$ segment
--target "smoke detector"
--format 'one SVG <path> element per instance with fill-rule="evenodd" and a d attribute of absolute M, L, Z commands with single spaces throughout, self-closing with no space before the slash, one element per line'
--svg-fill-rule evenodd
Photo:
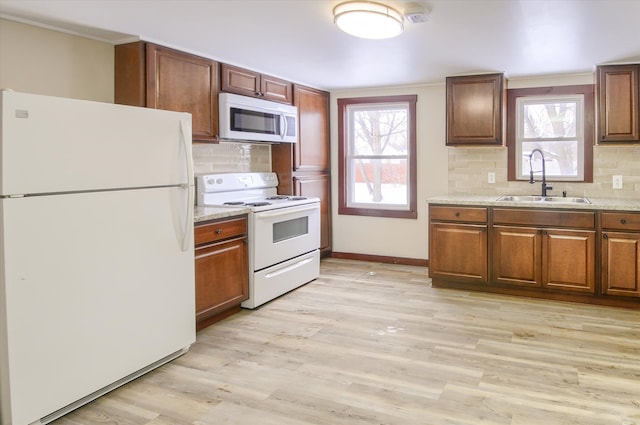
<path fill-rule="evenodd" d="M 404 17 L 410 22 L 414 24 L 428 22 L 429 18 L 430 9 L 421 4 L 415 3 L 408 3 L 405 8 L 404 13 Z"/>

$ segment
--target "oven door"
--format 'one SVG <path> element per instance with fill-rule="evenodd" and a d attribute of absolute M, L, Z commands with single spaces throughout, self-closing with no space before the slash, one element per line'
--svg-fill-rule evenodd
<path fill-rule="evenodd" d="M 253 251 L 253 270 L 259 270 L 312 251 L 318 249 L 320 245 L 320 203 L 315 203 L 258 212 L 253 212 L 253 242 L 251 247 Z"/>

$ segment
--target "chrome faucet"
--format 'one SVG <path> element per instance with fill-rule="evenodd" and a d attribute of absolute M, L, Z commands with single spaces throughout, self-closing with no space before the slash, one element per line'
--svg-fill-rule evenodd
<path fill-rule="evenodd" d="M 542 191 L 541 196 L 546 197 L 547 195 L 547 190 L 552 190 L 553 188 L 552 184 L 547 184 L 546 179 L 545 157 L 542 150 L 536 148 L 532 150 L 529 156 L 530 172 L 530 176 L 529 183 L 532 184 L 536 182 L 533 177 L 534 173 L 532 166 L 532 158 L 534 153 L 537 152 L 539 153 L 542 159 Z"/>

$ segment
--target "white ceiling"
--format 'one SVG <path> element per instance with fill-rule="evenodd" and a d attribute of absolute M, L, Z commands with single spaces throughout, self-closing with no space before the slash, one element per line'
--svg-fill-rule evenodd
<path fill-rule="evenodd" d="M 432 10 L 428 22 L 415 25 L 405 20 L 405 32 L 393 40 L 362 40 L 343 33 L 333 24 L 332 8 L 342 0 L 0 0 L 0 17 L 60 29 L 115 43 L 139 38 L 248 68 L 327 90 L 351 88 L 406 85 L 442 82 L 445 76 L 481 72 L 506 72 L 509 77 L 591 72 L 596 64 L 640 61 L 640 0 L 413 0 Z M 387 0 L 403 13 L 409 0 Z"/>

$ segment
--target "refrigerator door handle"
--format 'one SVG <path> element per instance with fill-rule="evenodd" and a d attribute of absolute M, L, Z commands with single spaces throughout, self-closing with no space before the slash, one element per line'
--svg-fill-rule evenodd
<path fill-rule="evenodd" d="M 191 237 L 193 231 L 194 195 L 194 187 L 190 182 L 193 178 L 193 163 L 192 154 L 189 143 L 192 137 L 190 125 L 184 120 L 180 120 L 181 138 L 184 150 L 186 164 L 187 178 L 187 183 L 181 186 L 187 190 L 187 205 L 182 242 L 182 251 L 185 252 L 194 248 L 190 245 Z"/>

